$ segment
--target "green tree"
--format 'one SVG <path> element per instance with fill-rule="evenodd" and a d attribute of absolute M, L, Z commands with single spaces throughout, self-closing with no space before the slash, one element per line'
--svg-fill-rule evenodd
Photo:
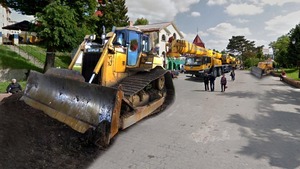
<path fill-rule="evenodd" d="M 135 21 L 134 25 L 148 25 L 149 23 L 149 21 L 145 18 L 139 18 Z"/>
<path fill-rule="evenodd" d="M 289 64 L 295 66 L 299 66 L 298 64 L 300 61 L 300 24 L 299 24 L 294 27 L 296 28 L 291 29 L 291 30 L 289 34 L 290 36 L 290 40 L 288 44 L 287 55 L 287 60 Z"/>
<path fill-rule="evenodd" d="M 277 39 L 277 40 L 270 43 L 269 46 L 272 48 L 274 56 L 274 60 L 276 61 L 279 66 L 287 67 L 288 63 L 288 48 L 290 41 L 290 37 L 287 35 L 283 35 L 278 38 Z"/>
<path fill-rule="evenodd" d="M 99 20 L 96 24 L 98 27 L 96 31 L 96 33 L 98 36 L 102 34 L 103 32 L 102 26 L 103 27 L 104 26 L 106 30 L 106 32 L 111 31 L 113 26 L 120 27 L 127 26 L 129 23 L 129 18 L 127 15 L 128 10 L 126 6 L 125 5 L 125 0 L 104 0 L 101 2 L 103 3 L 99 5 L 98 10 L 104 15 L 100 16 L 99 15 Z"/>
<path fill-rule="evenodd" d="M 67 0 L 37 0 L 33 1 L 15 0 L 5 0 L 1 2 L 6 6 L 15 10 L 23 14 L 30 15 L 35 15 L 38 26 L 35 27 L 35 30 L 40 38 L 43 39 L 43 44 L 47 49 L 46 59 L 44 68 L 44 72 L 49 68 L 54 66 L 55 56 L 55 51 L 69 51 L 78 45 L 83 38 L 85 33 L 94 32 L 95 28 L 95 22 L 97 19 L 97 17 L 93 16 L 98 1 L 92 0 L 85 0 L 87 1 L 75 0 L 71 1 Z"/>
<path fill-rule="evenodd" d="M 42 43 L 47 49 L 44 71 L 48 70 L 49 68 L 54 67 L 55 55 L 55 51 L 69 51 L 76 47 L 83 38 L 87 30 L 85 27 L 79 27 L 76 22 L 76 13 L 74 9 L 72 9 L 68 6 L 64 5 L 58 0 L 48 5 L 43 9 L 42 13 L 37 13 L 37 22 L 41 25 L 37 27 L 38 37 L 42 39 Z"/>
<path fill-rule="evenodd" d="M 243 36 L 232 36 L 231 40 L 230 38 L 229 41 L 229 42 L 226 48 L 229 53 L 233 54 L 239 58 L 243 63 L 247 58 L 256 57 L 256 54 L 257 48 L 255 48 L 255 42 L 253 41 L 248 40 Z"/>
<path fill-rule="evenodd" d="M 44 8 L 54 0 L 33 0 L 29 1 L 19 0 L 2 0 L 1 3 L 2 5 L 10 8 L 15 10 L 16 11 L 22 13 L 20 14 L 30 15 L 34 15 L 38 12 L 41 12 L 43 9 Z"/>

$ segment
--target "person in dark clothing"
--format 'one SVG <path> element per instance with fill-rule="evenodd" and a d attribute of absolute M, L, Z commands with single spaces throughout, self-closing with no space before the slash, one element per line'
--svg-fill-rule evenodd
<path fill-rule="evenodd" d="M 215 76 L 214 75 L 210 75 L 209 78 L 211 91 L 214 91 L 215 81 Z"/>
<path fill-rule="evenodd" d="M 225 92 L 225 90 L 227 87 L 226 88 L 227 80 L 225 76 L 225 74 L 223 74 L 221 78 L 221 92 Z"/>
<path fill-rule="evenodd" d="M 232 82 L 233 81 L 235 80 L 235 74 L 234 69 L 233 69 L 230 74 Z"/>
<path fill-rule="evenodd" d="M 22 91 L 22 88 L 20 84 L 18 83 L 17 83 L 16 79 L 12 79 L 11 83 L 7 86 L 7 90 L 6 88 L 7 93 L 11 93 L 14 94 Z"/>
<path fill-rule="evenodd" d="M 205 87 L 205 91 L 209 91 L 209 77 L 207 73 L 205 73 L 203 78 Z"/>

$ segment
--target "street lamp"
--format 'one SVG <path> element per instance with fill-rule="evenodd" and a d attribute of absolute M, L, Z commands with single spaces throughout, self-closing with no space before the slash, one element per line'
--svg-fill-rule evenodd
<path fill-rule="evenodd" d="M 298 71 L 298 78 L 300 78 L 300 61 L 298 59 L 297 63 Z M 296 44 L 296 40 L 294 38 L 292 41 L 293 46 L 294 45 L 295 45 Z M 294 47 L 295 47 L 296 46 L 294 46 Z M 295 49 L 296 51 L 296 48 Z"/>

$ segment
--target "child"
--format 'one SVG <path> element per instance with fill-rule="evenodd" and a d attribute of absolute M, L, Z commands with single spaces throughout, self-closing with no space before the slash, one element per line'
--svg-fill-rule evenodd
<path fill-rule="evenodd" d="M 221 78 L 221 92 L 225 92 L 225 90 L 227 87 L 226 88 L 227 80 L 225 76 L 225 74 L 223 74 Z"/>

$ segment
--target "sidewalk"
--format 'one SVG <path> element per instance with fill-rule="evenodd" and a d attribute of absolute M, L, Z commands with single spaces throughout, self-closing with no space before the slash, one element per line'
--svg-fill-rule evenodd
<path fill-rule="evenodd" d="M 12 50 L 13 51 L 14 51 L 24 58 L 28 60 L 33 64 L 40 68 L 43 68 L 44 67 L 44 63 L 39 62 L 39 61 L 32 56 L 27 53 L 18 47 L 19 46 L 13 45 L 4 45 L 6 46 Z"/>
<path fill-rule="evenodd" d="M 0 93 L 0 102 L 3 100 L 3 99 L 12 95 L 10 93 Z M 1 104 L 1 103 L 0 103 Z"/>

